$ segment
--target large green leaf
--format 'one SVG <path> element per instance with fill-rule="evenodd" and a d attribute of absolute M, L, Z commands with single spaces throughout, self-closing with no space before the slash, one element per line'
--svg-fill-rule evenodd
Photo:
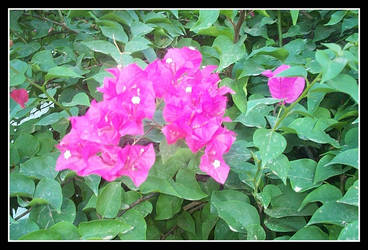
<path fill-rule="evenodd" d="M 205 29 L 209 28 L 211 25 L 215 23 L 220 13 L 220 11 L 218 10 L 199 10 L 199 16 L 197 21 L 190 29 L 190 31 L 197 33 L 202 30 Z"/>
<path fill-rule="evenodd" d="M 284 137 L 280 134 L 270 129 L 260 128 L 254 132 L 253 137 L 253 141 L 255 146 L 259 148 L 262 161 L 265 163 L 269 162 L 268 161 L 276 158 L 282 154 L 286 147 L 287 143 Z"/>
<path fill-rule="evenodd" d="M 63 199 L 62 190 L 60 184 L 56 181 L 52 179 L 46 178 L 42 178 L 39 182 L 36 187 L 33 198 L 36 199 L 40 199 L 44 200 L 59 212 L 61 208 Z M 32 201 L 30 204 L 31 205 Z"/>
<path fill-rule="evenodd" d="M 287 183 L 286 183 L 290 167 L 291 166 L 289 161 L 286 155 L 282 154 L 279 155 L 279 156 L 275 158 L 268 161 L 265 167 L 268 168 L 283 181 L 283 182 L 286 186 Z"/>
<path fill-rule="evenodd" d="M 28 197 L 32 198 L 35 188 L 35 184 L 32 178 L 29 177 L 18 173 L 11 173 L 10 176 L 10 195 L 11 197 L 18 196 Z"/>
<path fill-rule="evenodd" d="M 133 229 L 123 233 L 119 233 L 118 235 L 121 241 L 122 240 L 146 240 L 146 235 L 147 225 L 143 215 L 138 211 L 135 206 L 135 208 L 129 210 L 125 213 L 118 219 L 130 225 L 134 228 Z"/>
<path fill-rule="evenodd" d="M 96 22 L 100 25 L 101 32 L 102 30 L 103 35 L 111 39 L 115 39 L 115 40 L 120 42 L 125 43 L 128 41 L 128 37 L 125 32 L 122 26 L 117 22 L 109 20 L 104 20 Z"/>
<path fill-rule="evenodd" d="M 62 240 L 80 240 L 80 236 L 78 230 L 78 229 L 72 222 L 66 221 L 60 221 L 52 226 L 47 230 L 52 231 L 60 235 Z"/>
<path fill-rule="evenodd" d="M 235 45 L 233 42 L 229 37 L 223 35 L 219 35 L 213 42 L 212 47 L 216 49 L 219 54 L 219 58 L 220 62 L 217 72 L 221 72 L 224 69 L 237 61 L 245 55 L 246 53 L 245 47 L 243 41 L 238 41 Z"/>
<path fill-rule="evenodd" d="M 183 198 L 189 200 L 198 200 L 207 197 L 207 194 L 202 191 L 195 177 L 195 172 L 185 168 L 181 168 L 176 175 L 174 188 L 179 195 Z"/>
<path fill-rule="evenodd" d="M 327 80 L 327 85 L 333 88 L 337 91 L 345 93 L 351 96 L 356 103 L 359 103 L 358 96 L 358 91 L 359 93 L 357 81 L 352 76 L 345 74 L 339 74 L 338 76 L 328 81 Z"/>
<path fill-rule="evenodd" d="M 25 162 L 20 164 L 20 173 L 27 176 L 34 178 L 40 179 L 44 177 L 52 179 L 55 178 L 58 173 L 55 169 L 55 167 L 56 161 L 60 153 L 58 152 L 53 152 L 37 157 L 33 157 Z"/>
<path fill-rule="evenodd" d="M 121 205 L 121 194 L 122 190 L 121 183 L 119 182 L 111 182 L 107 184 L 107 185 L 103 187 L 101 192 L 98 194 L 96 204 L 96 211 L 105 218 L 115 218 L 118 213 L 120 209 Z"/>
<path fill-rule="evenodd" d="M 163 220 L 172 218 L 173 216 L 181 210 L 181 205 L 183 201 L 183 199 L 175 196 L 163 194 L 160 194 L 157 200 L 156 205 L 156 213 L 155 220 Z"/>
<path fill-rule="evenodd" d="M 50 68 L 48 71 L 48 72 L 45 77 L 45 80 L 48 81 L 55 78 L 82 78 L 84 77 L 75 72 L 72 68 L 65 66 L 55 66 L 57 67 Z"/>
<path fill-rule="evenodd" d="M 10 224 L 9 228 L 9 232 L 10 240 L 15 240 L 19 239 L 22 235 L 25 235 L 32 232 L 39 230 L 39 226 L 34 222 L 28 218 L 24 219 L 22 219 Z"/>
<path fill-rule="evenodd" d="M 337 200 L 337 202 L 346 204 L 350 205 L 359 206 L 359 193 L 358 180 L 356 180 L 353 185 L 352 185 L 341 199 Z"/>
<path fill-rule="evenodd" d="M 354 168 L 358 169 L 359 162 L 358 161 L 358 157 L 359 151 L 358 153 L 358 148 L 352 148 L 354 149 L 349 149 L 341 152 L 336 155 L 331 161 L 324 165 L 325 166 L 327 166 L 335 164 L 342 164 L 354 167 Z"/>
<path fill-rule="evenodd" d="M 78 231 L 81 236 L 81 239 L 86 240 L 103 240 L 112 239 L 120 233 L 124 234 L 125 233 L 133 229 L 134 227 L 126 223 L 121 220 L 115 219 L 104 219 L 102 220 L 94 220 L 85 222 L 81 222 L 78 226 Z"/>
<path fill-rule="evenodd" d="M 338 237 L 338 240 L 358 240 L 359 238 L 359 224 L 358 220 L 356 220 L 348 224 L 343 228 Z"/>
<path fill-rule="evenodd" d="M 295 192 L 303 192 L 312 188 L 320 185 L 322 183 L 317 183 L 315 184 L 313 183 L 315 170 L 316 168 L 317 163 L 313 160 L 312 159 L 304 158 L 305 159 L 301 159 L 295 160 L 290 162 L 290 168 L 288 172 L 288 177 L 290 180 L 291 186 Z"/>
<path fill-rule="evenodd" d="M 35 155 L 38 151 L 40 146 L 38 139 L 34 136 L 29 134 L 20 134 L 16 139 L 14 143 L 16 146 L 21 157 L 31 157 Z"/>
<path fill-rule="evenodd" d="M 329 80 L 333 79 L 339 75 L 346 65 L 348 61 L 345 57 L 338 56 L 331 60 L 327 53 L 325 51 L 321 50 L 317 50 L 315 54 L 315 58 L 322 68 L 322 76 L 321 83 L 325 82 Z"/>
<path fill-rule="evenodd" d="M 275 218 L 269 217 L 265 219 L 264 223 L 267 228 L 275 232 L 295 232 L 304 227 L 306 224 L 304 217 L 300 216 L 289 216 L 291 217 Z"/>
<path fill-rule="evenodd" d="M 319 228 L 320 227 L 314 226 L 307 226 L 309 227 L 304 227 L 302 228 L 293 235 L 289 240 L 328 240 L 328 235 Z"/>
<path fill-rule="evenodd" d="M 358 207 L 341 203 L 334 201 L 329 201 L 324 204 L 320 208 L 316 210 L 312 217 L 309 221 L 307 225 L 317 224 L 322 223 L 327 223 L 336 225 L 345 226 L 350 223 L 358 219 Z"/>

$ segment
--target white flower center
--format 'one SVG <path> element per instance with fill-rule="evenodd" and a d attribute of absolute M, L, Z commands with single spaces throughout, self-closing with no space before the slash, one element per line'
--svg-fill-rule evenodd
<path fill-rule="evenodd" d="M 192 92 L 192 88 L 193 87 L 190 86 L 186 87 L 185 92 L 187 93 L 191 93 Z"/>
<path fill-rule="evenodd" d="M 131 102 L 134 104 L 139 104 L 140 102 L 140 98 L 138 96 L 134 96 L 133 98 L 132 96 Z"/>
<path fill-rule="evenodd" d="M 215 169 L 219 167 L 221 165 L 219 160 L 214 160 L 212 164 L 213 165 Z"/>
<path fill-rule="evenodd" d="M 69 150 L 66 150 L 64 154 L 64 158 L 67 159 L 71 157 L 71 154 Z"/>
<path fill-rule="evenodd" d="M 172 58 L 167 58 L 166 61 L 166 63 L 172 63 L 173 59 L 172 61 Z"/>
<path fill-rule="evenodd" d="M 192 50 L 196 50 L 196 48 L 192 46 L 187 47 Z"/>

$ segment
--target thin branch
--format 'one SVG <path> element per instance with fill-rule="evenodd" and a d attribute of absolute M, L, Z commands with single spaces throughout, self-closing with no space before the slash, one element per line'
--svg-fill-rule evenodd
<path fill-rule="evenodd" d="M 40 19 L 41 20 L 47 21 L 57 25 L 61 26 L 67 30 L 73 33 L 78 34 L 79 32 L 68 27 L 65 22 L 61 23 L 53 20 L 46 17 L 34 15 L 26 13 L 24 13 L 24 15 L 29 16 Z"/>
<path fill-rule="evenodd" d="M 16 221 L 23 217 L 29 213 L 31 213 L 29 212 L 33 209 L 32 208 L 31 206 L 30 208 L 26 210 L 26 211 L 14 218 L 15 221 L 16 219 Z"/>
<path fill-rule="evenodd" d="M 130 204 L 128 208 L 121 211 L 117 216 L 118 217 L 122 216 L 125 212 L 139 204 L 153 197 L 159 193 L 152 193 L 145 196 L 144 196 L 140 198 L 136 201 L 131 204 Z"/>
<path fill-rule="evenodd" d="M 241 26 L 243 23 L 244 22 L 246 13 L 245 10 L 241 10 L 240 13 L 238 21 L 234 29 L 234 43 L 238 42 L 239 38 L 239 34 Z"/>

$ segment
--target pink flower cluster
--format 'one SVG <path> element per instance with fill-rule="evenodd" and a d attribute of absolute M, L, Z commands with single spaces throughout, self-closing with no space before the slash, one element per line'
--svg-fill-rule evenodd
<path fill-rule="evenodd" d="M 127 145 L 123 148 L 119 146 L 120 137 L 126 135 L 143 135 L 144 130 L 142 120 L 145 118 L 152 119 L 155 109 L 155 95 L 151 81 L 147 77 L 147 73 L 140 68 L 136 64 L 132 64 L 122 69 L 118 68 L 107 69 L 115 77 L 111 78 L 105 78 L 103 87 L 98 89 L 103 93 L 103 101 L 100 102 L 92 101 L 90 107 L 84 116 L 70 118 L 72 127 L 71 131 L 63 138 L 57 147 L 61 152 L 56 164 L 56 170 L 71 169 L 81 176 L 93 174 L 100 175 L 106 180 L 111 181 L 123 175 L 130 177 L 137 187 L 146 180 L 149 170 L 155 162 L 155 153 L 152 143 L 146 146 L 138 145 Z"/>
<path fill-rule="evenodd" d="M 235 133 L 223 127 L 222 122 L 231 121 L 229 117 L 224 117 L 227 99 L 225 93 L 235 93 L 228 87 L 218 88 L 219 76 L 213 72 L 217 66 L 210 65 L 200 68 L 202 57 L 199 51 L 191 47 L 185 47 L 180 49 L 170 48 L 163 59 L 157 59 L 151 63 L 143 70 L 135 64 L 131 64 L 123 68 L 113 68 L 107 70 L 114 76 L 105 78 L 103 87 L 97 89 L 103 93 L 103 102 L 92 101 L 90 107 L 84 116 L 70 118 L 72 127 L 70 133 L 65 136 L 57 147 L 61 152 L 56 165 L 56 170 L 71 169 L 81 176 L 92 174 L 100 175 L 106 180 L 111 181 L 123 175 L 129 176 L 137 187 L 146 180 L 149 171 L 155 161 L 155 154 L 152 143 L 146 146 L 138 145 L 127 145 L 123 148 L 119 146 L 120 137 L 126 135 L 144 135 L 143 118 L 152 119 L 155 111 L 156 103 L 156 98 L 162 98 L 165 103 L 163 114 L 166 124 L 162 130 L 169 145 L 183 138 L 194 154 L 205 147 L 204 154 L 201 159 L 199 168 L 220 183 L 225 183 L 230 169 L 223 159 L 223 154 L 227 153 L 235 139 Z"/>
<path fill-rule="evenodd" d="M 190 47 L 184 47 L 180 49 L 176 48 L 169 49 L 163 60 L 158 59 L 147 66 L 146 70 L 150 79 L 153 81 L 153 85 L 156 92 L 156 96 L 163 99 L 165 103 L 163 114 L 164 118 L 167 123 L 162 130 L 167 140 L 168 144 L 172 144 L 183 138 L 193 154 L 206 147 L 199 166 L 202 171 L 207 173 L 218 182 L 223 184 L 226 180 L 230 169 L 223 159 L 223 154 L 227 153 L 235 139 L 235 133 L 221 126 L 223 121 L 232 121 L 227 117 L 223 117 L 225 112 L 227 100 L 225 93 L 235 93 L 231 89 L 225 86 L 218 88 L 219 77 L 217 73 L 212 73 L 218 66 L 211 65 L 200 68 L 202 57 L 200 52 L 194 48 Z"/>

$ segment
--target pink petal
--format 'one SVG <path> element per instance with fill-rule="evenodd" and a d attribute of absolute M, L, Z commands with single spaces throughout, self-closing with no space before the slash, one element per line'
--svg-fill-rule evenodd
<path fill-rule="evenodd" d="M 25 104 L 28 100 L 28 94 L 26 90 L 22 88 L 23 89 L 15 89 L 10 93 L 10 97 L 16 102 L 23 108 L 25 108 Z"/>

